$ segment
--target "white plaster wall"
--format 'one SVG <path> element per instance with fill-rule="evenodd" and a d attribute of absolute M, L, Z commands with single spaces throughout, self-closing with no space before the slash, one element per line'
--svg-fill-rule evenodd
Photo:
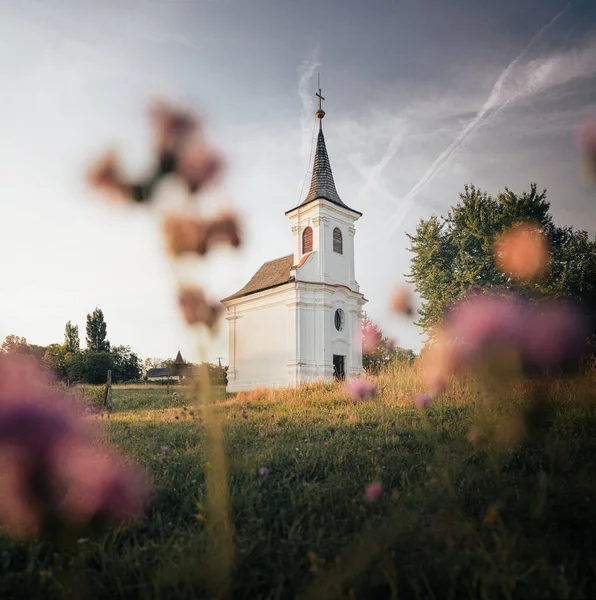
<path fill-rule="evenodd" d="M 223 303 L 228 307 L 227 319 L 229 323 L 229 349 L 228 392 L 236 392 L 262 386 L 269 387 L 282 387 L 296 382 L 295 371 L 291 365 L 292 359 L 295 355 L 296 335 L 296 312 L 293 308 L 295 295 L 294 284 L 289 284 Z"/>
<path fill-rule="evenodd" d="M 345 364 L 346 376 L 350 377 L 362 375 L 361 308 L 366 301 L 360 293 L 351 291 L 342 286 L 297 282 L 298 320 L 299 355 L 298 360 L 300 367 L 296 381 L 302 383 L 321 379 L 330 381 L 333 377 L 333 354 L 345 355 Z M 345 321 L 341 332 L 335 329 L 334 318 L 336 309 L 343 309 Z"/>

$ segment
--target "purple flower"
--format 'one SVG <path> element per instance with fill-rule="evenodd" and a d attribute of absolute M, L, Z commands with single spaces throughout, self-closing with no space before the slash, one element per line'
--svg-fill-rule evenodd
<path fill-rule="evenodd" d="M 263 477 L 267 477 L 269 473 L 269 469 L 266 467 L 261 467 L 259 470 L 259 474 Z"/>
<path fill-rule="evenodd" d="M 66 530 L 78 529 L 100 518 L 118 522 L 141 513 L 149 494 L 148 483 L 133 467 L 123 465 L 120 457 L 104 452 L 94 445 L 95 436 L 91 421 L 86 419 L 76 410 L 64 393 L 50 386 L 51 380 L 31 361 L 22 357 L 0 356 L 0 473 L 2 477 L 2 492 L 0 496 L 0 523 L 13 533 L 20 536 L 47 535 L 52 536 Z"/>
<path fill-rule="evenodd" d="M 584 314 L 574 307 L 570 305 L 554 301 L 548 301 L 538 305 L 527 315 L 524 330 L 520 342 L 520 353 L 525 366 L 531 371 L 545 370 L 547 371 L 574 370 L 581 362 L 588 333 L 588 327 Z"/>
<path fill-rule="evenodd" d="M 585 316 L 579 309 L 563 302 L 553 300 L 531 305 L 514 295 L 500 296 L 493 294 L 471 296 L 461 301 L 446 320 L 446 326 L 437 338 L 437 342 L 427 356 L 427 384 L 432 391 L 443 390 L 450 376 L 460 368 L 481 359 L 495 350 L 504 350 L 517 354 L 529 372 L 556 371 L 570 371 L 580 367 L 589 328 Z"/>
<path fill-rule="evenodd" d="M 415 395 L 414 402 L 417 409 L 422 410 L 426 409 L 430 405 L 432 401 L 431 397 L 428 393 L 424 392 L 420 392 Z"/>
<path fill-rule="evenodd" d="M 247 419 L 248 417 L 248 413 L 245 411 L 243 411 L 242 416 L 242 418 Z"/>
<path fill-rule="evenodd" d="M 357 400 L 368 399 L 373 399 L 377 393 L 377 389 L 374 383 L 359 379 L 352 379 L 346 383 L 345 389 L 345 393 L 349 396 Z"/>
<path fill-rule="evenodd" d="M 587 170 L 590 175 L 596 179 L 596 118 L 593 118 L 585 122 L 580 131 L 580 144 L 582 149 Z"/>
<path fill-rule="evenodd" d="M 382 497 L 383 493 L 383 486 L 381 482 L 376 481 L 369 484 L 366 487 L 364 496 L 366 501 L 371 502 L 377 502 Z"/>

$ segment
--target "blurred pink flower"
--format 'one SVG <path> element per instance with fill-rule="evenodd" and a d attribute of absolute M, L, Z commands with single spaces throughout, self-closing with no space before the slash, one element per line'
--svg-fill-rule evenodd
<path fill-rule="evenodd" d="M 0 474 L 4 483 L 0 488 L 0 521 L 17 535 L 55 535 L 58 531 L 77 525 L 84 525 L 97 518 L 108 518 L 118 521 L 140 514 L 149 492 L 148 484 L 133 468 L 116 466 L 117 456 L 104 453 L 92 443 L 94 432 L 91 421 L 85 420 L 59 388 L 51 388 L 52 380 L 25 357 L 0 356 Z"/>
<path fill-rule="evenodd" d="M 453 349 L 456 365 L 466 362 L 486 351 L 499 347 L 517 347 L 524 328 L 526 312 L 519 298 L 513 295 L 501 296 L 494 294 L 484 294 L 465 298 L 461 301 L 447 321 L 447 332 L 451 339 L 456 344 Z"/>
<path fill-rule="evenodd" d="M 430 405 L 432 401 L 431 397 L 428 393 L 424 392 L 420 392 L 415 395 L 414 402 L 417 409 L 422 410 L 426 409 Z"/>
<path fill-rule="evenodd" d="M 231 213 L 223 213 L 213 219 L 200 219 L 179 215 L 169 215 L 165 217 L 163 224 L 163 231 L 168 252 L 176 256 L 188 252 L 198 253 L 201 257 L 206 254 L 210 247 L 216 243 L 228 244 L 237 248 L 241 243 L 237 218 Z"/>
<path fill-rule="evenodd" d="M 200 131 L 198 119 L 189 112 L 164 101 L 153 103 L 149 110 L 149 116 L 154 128 L 156 163 L 152 171 L 145 179 L 135 182 L 127 181 L 122 174 L 117 156 L 112 150 L 101 158 L 90 170 L 88 176 L 88 183 L 101 192 L 134 202 L 145 202 L 150 200 L 157 185 L 161 179 L 170 174 L 176 174 L 183 180 L 192 194 L 213 180 L 222 168 L 222 159 L 205 141 Z"/>
<path fill-rule="evenodd" d="M 209 328 L 213 328 L 221 311 L 221 305 L 218 303 L 214 304 L 210 304 L 207 300 L 203 291 L 198 287 L 184 286 L 179 291 L 178 300 L 185 322 L 190 325 L 203 324 Z"/>
<path fill-rule="evenodd" d="M 583 152 L 587 170 L 590 176 L 596 179 L 596 118 L 592 118 L 584 123 L 580 130 L 580 145 Z"/>
<path fill-rule="evenodd" d="M 396 313 L 410 316 L 413 314 L 412 299 L 410 290 L 406 286 L 402 285 L 394 291 L 391 301 L 391 308 Z"/>
<path fill-rule="evenodd" d="M 267 477 L 269 473 L 269 469 L 266 467 L 261 467 L 259 470 L 259 474 L 263 477 Z"/>
<path fill-rule="evenodd" d="M 584 315 L 576 307 L 556 301 L 544 301 L 527 312 L 523 334 L 520 343 L 520 353 L 525 366 L 531 371 L 550 371 L 573 370 L 578 367 L 582 359 L 588 332 L 588 326 Z"/>
<path fill-rule="evenodd" d="M 482 360 L 489 353 L 496 350 L 506 350 L 518 355 L 524 368 L 533 373 L 546 371 L 555 372 L 576 370 L 581 364 L 588 334 L 588 326 L 585 314 L 576 307 L 561 301 L 552 300 L 531 305 L 514 295 L 502 296 L 493 293 L 462 300 L 446 320 L 445 326 L 438 336 L 438 341 L 426 355 L 426 381 L 434 389 L 444 388 L 450 376 L 463 366 Z"/>
<path fill-rule="evenodd" d="M 189 111 L 175 106 L 171 102 L 163 100 L 158 100 L 153 102 L 149 109 L 149 117 L 152 122 L 154 128 L 155 144 L 155 148 L 158 154 L 165 152 L 175 152 L 179 150 L 181 145 L 185 143 L 192 135 L 196 133 L 199 127 L 199 122 L 196 116 Z"/>
<path fill-rule="evenodd" d="M 377 502 L 382 497 L 383 493 L 383 487 L 382 483 L 377 481 L 370 484 L 366 486 L 364 497 L 369 502 Z"/>
<path fill-rule="evenodd" d="M 114 199 L 125 200 L 129 200 L 132 192 L 131 186 L 125 180 L 121 172 L 119 159 L 115 150 L 110 150 L 100 157 L 94 165 L 89 170 L 87 176 L 87 180 L 90 186 L 107 195 Z"/>
<path fill-rule="evenodd" d="M 549 252 L 546 239 L 539 225 L 531 222 L 518 224 L 499 236 L 494 244 L 493 251 L 496 264 L 503 273 L 513 278 L 524 280 L 534 279 L 542 275 L 548 266 Z"/>
<path fill-rule="evenodd" d="M 375 398 L 377 391 L 376 385 L 372 382 L 370 382 L 360 379 L 352 379 L 345 384 L 345 391 L 347 395 L 357 400 L 367 399 L 371 399 Z"/>
<path fill-rule="evenodd" d="M 64 440 L 56 455 L 56 467 L 57 477 L 66 492 L 60 503 L 63 513 L 69 515 L 69 519 L 79 523 L 86 523 L 96 518 L 105 518 L 111 521 L 120 522 L 139 515 L 142 511 L 149 494 L 149 488 L 145 479 L 134 469 L 122 463 L 118 457 L 97 450 L 85 441 L 73 440 Z"/>
<path fill-rule="evenodd" d="M 176 171 L 186 183 L 190 192 L 194 193 L 213 181 L 222 170 L 223 166 L 223 162 L 220 156 L 216 154 L 212 149 L 208 148 L 202 144 L 188 145 L 180 155 Z"/>
<path fill-rule="evenodd" d="M 362 332 L 362 349 L 363 353 L 369 353 L 377 347 L 378 341 L 378 336 L 376 332 L 373 328 L 365 328 Z"/>

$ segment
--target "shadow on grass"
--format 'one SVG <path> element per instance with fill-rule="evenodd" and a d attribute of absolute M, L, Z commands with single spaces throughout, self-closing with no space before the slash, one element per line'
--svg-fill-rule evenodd
<path fill-rule="evenodd" d="M 230 481 L 237 554 L 232 586 L 234 598 L 293 598 L 302 593 L 306 597 L 407 598 L 596 597 L 596 544 L 592 535 L 596 521 L 596 419 L 593 414 L 566 412 L 543 437 L 543 442 L 496 454 L 491 446 L 474 450 L 465 438 L 474 414 L 470 407 L 435 406 L 426 416 L 407 408 L 388 409 L 376 404 L 355 406 L 333 403 L 333 410 L 300 408 L 248 405 L 245 419 L 237 406 L 225 407 L 227 448 L 230 459 Z M 159 420 L 136 420 L 130 398 L 119 399 L 130 413 L 117 411 L 107 426 L 113 441 L 152 472 L 156 494 L 146 518 L 95 540 L 82 542 L 69 570 L 84 596 L 91 598 L 205 598 L 208 515 L 203 515 L 204 471 L 203 434 L 199 417 L 165 402 L 162 417 L 157 396 L 145 406 L 158 411 Z M 61 585 L 69 558 L 40 543 L 19 545 L 0 537 L 0 598 L 62 598 Z M 367 503 L 363 496 L 366 484 L 382 480 L 385 492 L 379 503 Z M 267 478 L 258 474 L 262 465 L 270 469 Z"/>

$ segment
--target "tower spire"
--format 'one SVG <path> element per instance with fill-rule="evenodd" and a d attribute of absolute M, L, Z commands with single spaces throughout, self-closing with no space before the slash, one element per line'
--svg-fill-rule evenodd
<path fill-rule="evenodd" d="M 319 128 L 313 164 L 310 188 L 306 197 L 301 203 L 302 206 L 318 199 L 324 199 L 332 203 L 345 208 L 360 215 L 361 213 L 350 208 L 341 200 L 336 189 L 322 128 L 322 120 L 325 116 L 325 112 L 322 108 L 322 103 L 325 99 L 322 95 L 320 84 L 320 73 L 318 92 L 314 95 L 318 98 L 318 108 L 315 115 L 319 122 Z"/>

